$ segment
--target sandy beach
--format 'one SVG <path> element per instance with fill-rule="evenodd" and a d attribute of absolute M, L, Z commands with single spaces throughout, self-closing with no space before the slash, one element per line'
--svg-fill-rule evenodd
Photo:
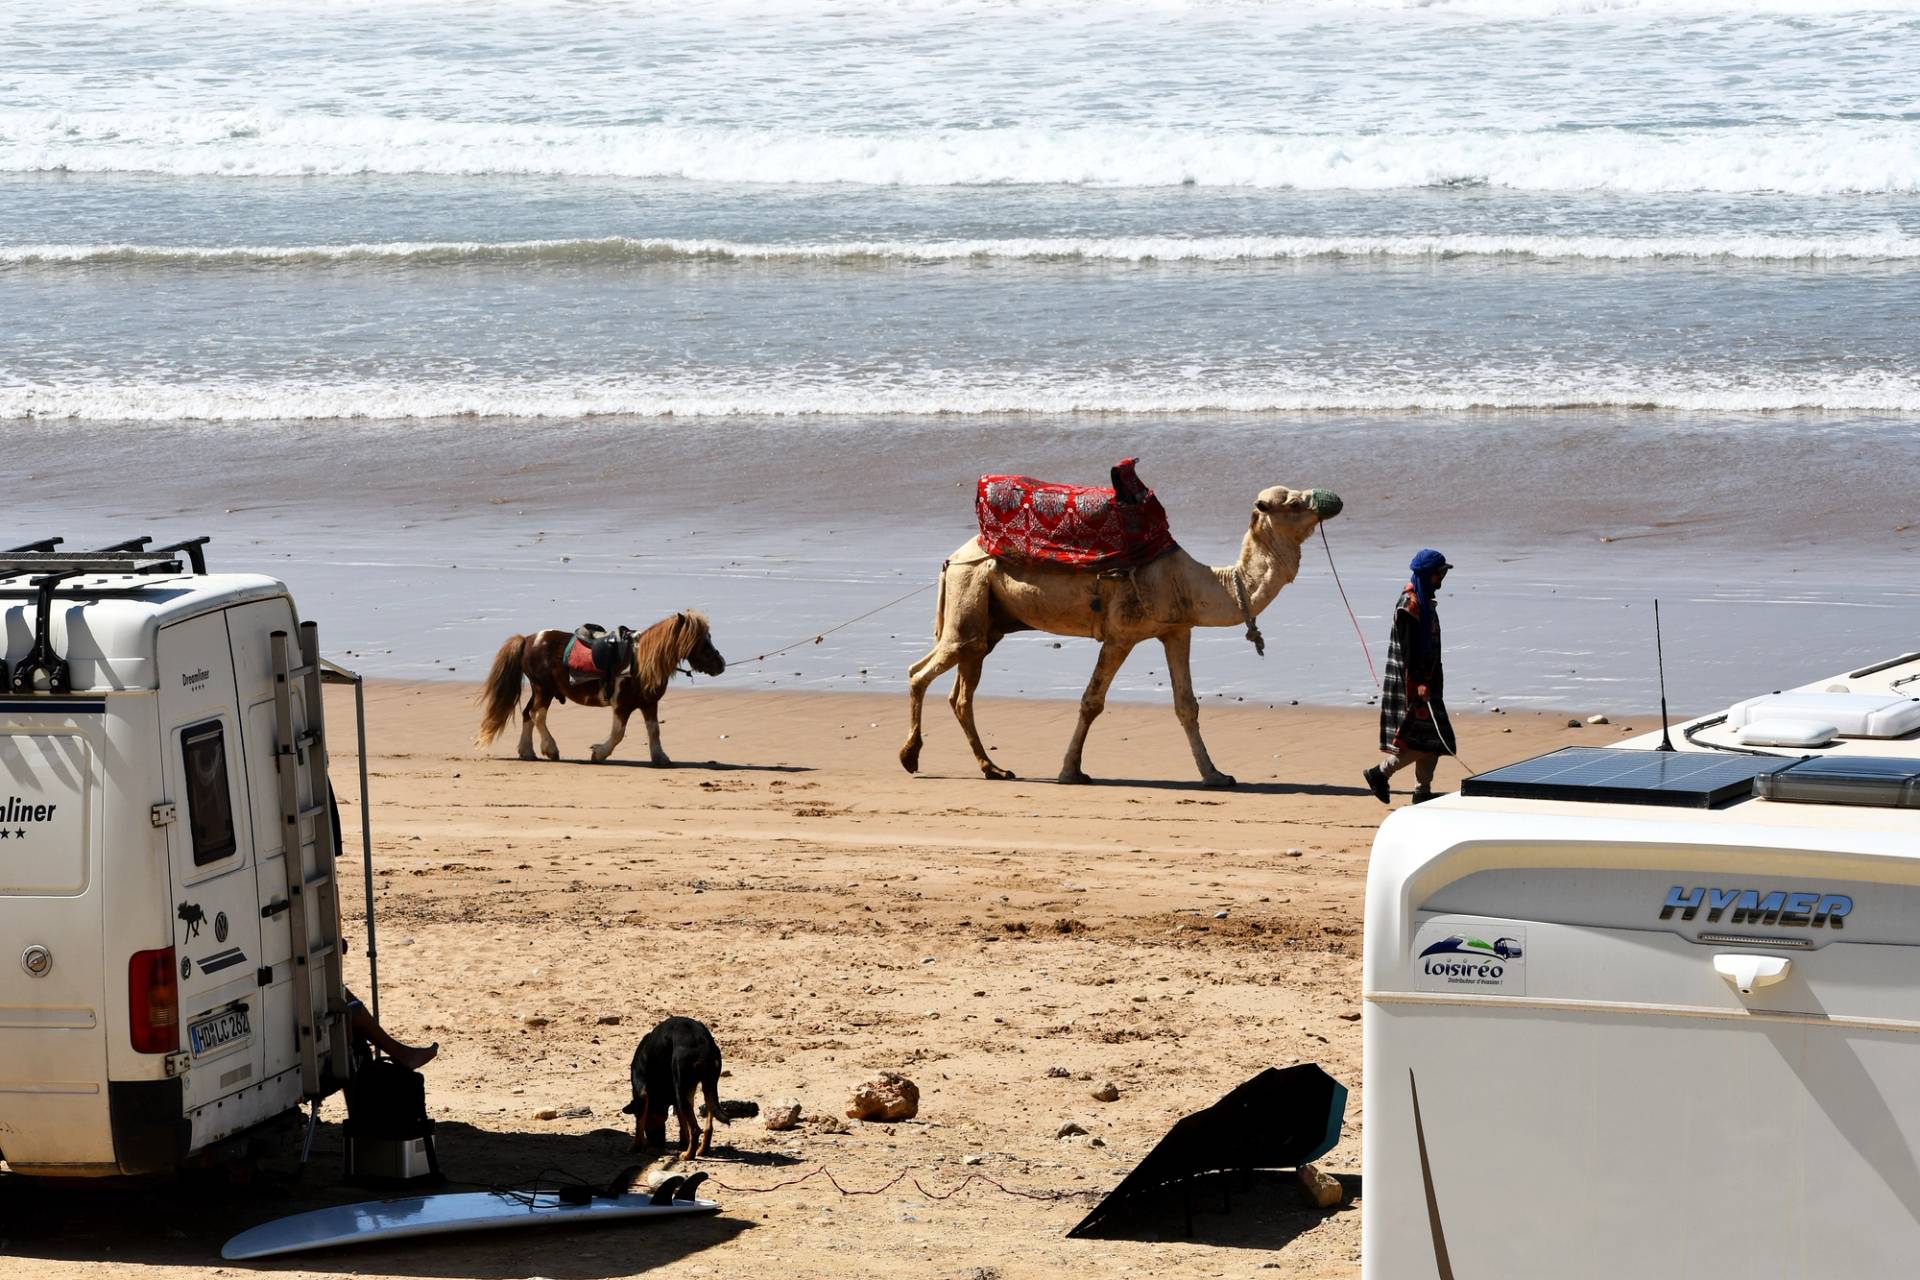
<path fill-rule="evenodd" d="M 1021 781 L 980 780 L 943 705 L 934 704 L 921 777 L 897 767 L 905 704 L 897 695 L 686 692 L 662 704 L 672 769 L 651 769 L 636 737 L 605 767 L 582 763 L 605 713 L 566 707 L 552 717 L 565 761 L 531 763 L 472 748 L 472 686 L 383 682 L 368 693 L 381 1014 L 397 1035 L 443 1047 L 426 1074 L 444 1169 L 457 1183 L 521 1185 L 544 1172 L 603 1181 L 627 1162 L 626 1067 L 638 1037 L 660 1017 L 688 1013 L 712 1026 L 729 1064 L 722 1097 L 803 1105 L 801 1129 L 770 1134 L 758 1119 L 718 1127 L 710 1171 L 723 1212 L 711 1219 L 601 1231 L 526 1232 L 358 1249 L 272 1266 L 286 1275 L 531 1277 L 780 1276 L 1359 1275 L 1360 930 L 1367 849 L 1383 811 L 1356 777 L 1372 756 L 1373 717 L 1350 709 L 1209 707 L 1203 723 L 1215 758 L 1242 781 L 1230 794 L 1199 789 L 1176 721 L 1165 704 L 1116 704 L 1097 725 L 1086 760 L 1099 785 L 1071 789 L 1050 782 L 1075 711 L 1070 703 L 984 698 L 978 714 L 988 742 Z M 258 1169 L 215 1169 L 140 1189 L 0 1183 L 1 1248 L 36 1278 L 242 1275 L 249 1267 L 213 1265 L 231 1232 L 321 1203 L 366 1197 L 339 1185 L 341 1102 L 325 1105 L 311 1169 L 293 1178 L 298 1131 L 280 1133 Z M 1198 1196 L 1190 1241 L 1176 1207 L 1134 1239 L 1067 1240 L 1064 1233 L 1181 1117 L 1265 1067 L 1316 1061 L 1353 1091 L 1340 1144 L 1324 1161 L 1359 1197 L 1337 1212 L 1310 1211 L 1284 1175 L 1233 1181 Z M 1569 742 L 1615 739 L 1639 721 L 1570 730 L 1565 713 L 1461 716 L 1462 749 L 1480 768 Z M 905 1073 L 922 1091 L 918 1118 L 886 1126 L 842 1119 L 851 1088 L 883 1069 Z M 336 776 L 351 797 L 350 701 L 331 704 Z M 344 897 L 361 929 L 362 878 L 350 867 Z M 353 955 L 348 978 L 365 988 L 365 956 Z"/>

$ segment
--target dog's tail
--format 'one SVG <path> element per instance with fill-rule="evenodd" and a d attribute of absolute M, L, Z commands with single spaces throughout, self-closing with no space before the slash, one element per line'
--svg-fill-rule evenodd
<path fill-rule="evenodd" d="M 528 637 L 515 635 L 508 638 L 497 653 L 489 674 L 478 697 L 484 711 L 474 744 L 483 747 L 489 745 L 507 725 L 517 704 L 524 679 L 523 656 Z"/>
<path fill-rule="evenodd" d="M 718 1093 L 718 1081 L 721 1071 L 721 1060 L 716 1056 L 702 1074 L 701 1085 L 704 1099 L 709 1115 L 717 1118 L 723 1123 L 730 1125 L 733 1117 L 725 1110 L 720 1107 Z"/>

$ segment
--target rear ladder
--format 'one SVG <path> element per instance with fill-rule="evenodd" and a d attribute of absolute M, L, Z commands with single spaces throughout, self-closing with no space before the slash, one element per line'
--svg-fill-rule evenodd
<path fill-rule="evenodd" d="M 304 1095 L 316 1099 L 325 1093 L 325 1082 L 344 1083 L 350 1071 L 346 997 L 343 979 L 335 853 L 336 841 L 328 778 L 317 625 L 308 621 L 299 626 L 299 663 L 294 666 L 287 631 L 274 631 L 270 638 L 275 685 L 276 761 L 283 832 L 294 984 L 293 1012 L 296 1019 Z M 300 680 L 305 723 L 296 723 L 292 681 Z M 309 804 L 301 805 L 302 773 Z"/>

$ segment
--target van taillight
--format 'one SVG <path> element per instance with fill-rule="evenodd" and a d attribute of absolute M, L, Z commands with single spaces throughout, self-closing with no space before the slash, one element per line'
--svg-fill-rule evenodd
<path fill-rule="evenodd" d="M 129 961 L 129 1007 L 130 1037 L 134 1050 L 145 1053 L 168 1053 L 176 1051 L 179 1045 L 178 998 L 174 948 L 136 952 Z"/>

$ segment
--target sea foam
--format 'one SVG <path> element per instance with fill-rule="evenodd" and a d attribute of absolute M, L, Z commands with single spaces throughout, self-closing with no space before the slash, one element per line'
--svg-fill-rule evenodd
<path fill-rule="evenodd" d="M 681 418 L 872 416 L 1164 415 L 1218 413 L 1541 411 L 1619 409 L 1730 413 L 1784 412 L 1920 413 L 1920 379 L 1889 374 L 1839 373 L 1794 379 L 1770 375 L 1681 377 L 1657 370 L 1581 374 L 1545 369 L 1491 371 L 1470 382 L 1455 376 L 1403 380 L 1399 386 L 1369 376 L 1337 379 L 1304 375 L 1203 387 L 1178 379 L 1105 377 L 1067 370 L 999 380 L 965 373 L 888 380 L 856 377 L 826 379 L 796 371 L 757 375 L 749 382 L 681 376 L 592 382 L 478 381 L 466 383 L 387 381 L 114 382 L 0 386 L 0 421 L 214 422 L 449 419 Z"/>
<path fill-rule="evenodd" d="M 1180 186 L 1371 190 L 1478 185 L 1536 191 L 1864 193 L 1920 192 L 1920 120 L 1895 119 L 1635 130 L 1619 128 L 1314 134 L 1235 129 L 1130 125 L 852 131 L 690 124 L 581 125 L 500 123 L 255 112 L 12 112 L 0 112 L 0 172 L 127 172 L 187 176 L 312 176 L 369 174 L 585 176 L 753 184 Z"/>
<path fill-rule="evenodd" d="M 0 244 L 0 266 L 123 266 L 127 267 L 218 266 L 302 267 L 371 262 L 419 265 L 485 263 L 519 264 L 600 262 L 615 265 L 686 261 L 774 262 L 830 265 L 885 261 L 932 263 L 957 261 L 1175 263 L 1298 261 L 1321 259 L 1417 259 L 1498 258 L 1610 262 L 1711 261 L 1770 263 L 1883 263 L 1920 261 L 1920 236 L 1802 237 L 1758 234 L 1663 237 L 1444 234 L 1424 236 L 1033 237 L 931 240 L 738 241 L 617 236 L 504 242 L 450 241 L 290 245 Z"/>

